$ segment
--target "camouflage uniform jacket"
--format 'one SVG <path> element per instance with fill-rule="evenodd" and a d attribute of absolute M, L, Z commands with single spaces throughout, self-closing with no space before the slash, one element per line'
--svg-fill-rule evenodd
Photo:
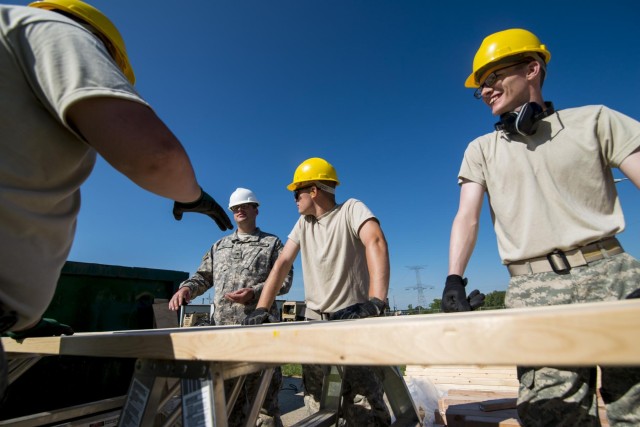
<path fill-rule="evenodd" d="M 223 325 L 240 324 L 244 317 L 255 309 L 265 282 L 275 262 L 283 247 L 281 240 L 275 235 L 263 232 L 258 227 L 251 235 L 239 235 L 237 230 L 233 233 L 217 241 L 204 256 L 198 270 L 194 275 L 182 283 L 180 287 L 189 286 L 191 293 L 191 298 L 201 295 L 213 286 L 214 290 L 214 320 L 216 325 Z M 245 305 L 233 302 L 224 298 L 225 293 L 235 291 L 244 288 L 251 288 L 254 292 L 254 298 Z M 288 274 L 278 294 L 282 295 L 288 292 L 292 284 L 293 272 L 293 267 Z M 275 301 L 270 310 L 273 315 L 279 317 Z"/>

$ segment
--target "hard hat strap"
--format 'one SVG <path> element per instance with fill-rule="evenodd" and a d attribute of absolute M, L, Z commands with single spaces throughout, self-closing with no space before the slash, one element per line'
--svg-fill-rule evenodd
<path fill-rule="evenodd" d="M 315 181 L 312 183 L 322 190 L 331 194 L 335 194 L 335 188 L 332 187 L 322 183 L 318 181 Z"/>

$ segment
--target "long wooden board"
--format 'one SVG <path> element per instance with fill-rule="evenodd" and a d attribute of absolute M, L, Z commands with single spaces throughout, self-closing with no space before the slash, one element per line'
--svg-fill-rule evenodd
<path fill-rule="evenodd" d="M 640 300 L 623 301 L 521 309 L 390 317 L 342 321 L 290 322 L 257 326 L 223 326 L 95 333 L 81 333 L 68 337 L 30 338 L 20 343 L 4 337 L 1 342 L 10 357 L 20 357 L 20 353 L 51 355 L 74 355 L 175 360 L 239 361 L 273 363 L 303 363 L 381 365 L 421 364 L 536 365 L 640 365 Z"/>

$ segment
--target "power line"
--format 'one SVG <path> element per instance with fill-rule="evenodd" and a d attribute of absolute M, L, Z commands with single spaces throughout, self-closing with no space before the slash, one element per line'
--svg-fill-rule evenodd
<path fill-rule="evenodd" d="M 414 266 L 407 266 L 408 269 L 415 271 L 416 275 L 416 285 L 411 287 L 407 287 L 406 290 L 417 290 L 417 305 L 421 307 L 426 307 L 426 301 L 424 295 L 424 291 L 428 289 L 433 289 L 433 286 L 427 285 L 422 284 L 420 273 L 420 271 L 426 267 L 422 265 L 416 265 Z"/>

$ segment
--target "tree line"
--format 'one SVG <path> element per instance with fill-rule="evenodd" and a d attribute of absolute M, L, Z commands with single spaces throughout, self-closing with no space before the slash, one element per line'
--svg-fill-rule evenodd
<path fill-rule="evenodd" d="M 485 295 L 485 304 L 477 310 L 487 310 L 504 309 L 505 305 L 504 303 L 506 291 L 493 291 Z M 409 304 L 405 314 L 423 314 L 438 313 L 442 312 L 441 305 L 441 299 L 436 298 L 430 303 L 428 307 L 417 306 L 415 307 L 411 304 Z"/>

